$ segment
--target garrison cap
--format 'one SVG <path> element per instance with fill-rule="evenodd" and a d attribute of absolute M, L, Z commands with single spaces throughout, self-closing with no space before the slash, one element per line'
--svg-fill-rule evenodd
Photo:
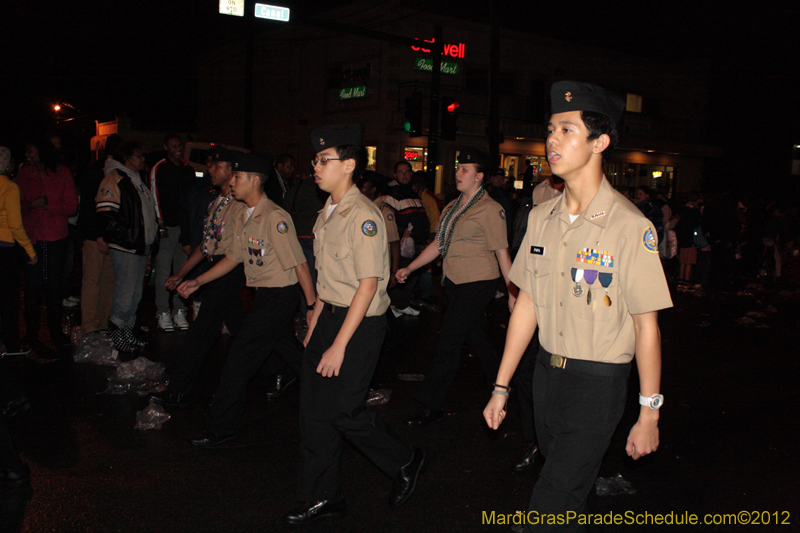
<path fill-rule="evenodd" d="M 492 164 L 490 156 L 484 152 L 478 150 L 468 149 L 460 150 L 458 158 L 458 164 L 466 164 L 470 163 L 479 165 L 484 168 L 488 172 L 495 166 Z M 488 179 L 488 173 L 486 178 Z"/>
<path fill-rule="evenodd" d="M 345 123 L 325 126 L 318 128 L 311 133 L 310 139 L 316 153 L 324 150 L 328 148 L 345 145 L 357 145 L 361 146 L 363 141 L 364 125 L 359 123 Z"/>
<path fill-rule="evenodd" d="M 233 152 L 229 150 L 223 146 L 219 145 L 213 145 L 208 151 L 208 155 L 210 156 L 211 162 L 215 162 L 219 161 L 226 162 L 233 162 Z"/>
<path fill-rule="evenodd" d="M 551 114 L 573 111 L 590 111 L 608 115 L 615 123 L 619 122 L 625 108 L 625 104 L 623 100 L 611 92 L 599 86 L 587 83 L 574 81 L 560 81 L 553 84 L 550 91 L 551 99 Z"/>
<path fill-rule="evenodd" d="M 232 167 L 234 171 L 263 174 L 269 176 L 272 169 L 272 160 L 268 156 L 252 153 L 235 153 L 233 156 Z"/>

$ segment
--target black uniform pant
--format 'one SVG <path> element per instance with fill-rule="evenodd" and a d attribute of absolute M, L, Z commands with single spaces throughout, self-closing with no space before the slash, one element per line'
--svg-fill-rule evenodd
<path fill-rule="evenodd" d="M 284 360 L 290 368 L 299 375 L 302 356 L 302 347 L 293 334 L 292 322 L 295 310 L 299 303 L 300 291 L 297 283 L 286 287 L 274 288 L 256 288 L 252 309 L 245 319 L 233 343 L 216 392 L 212 401 L 209 412 L 210 419 L 206 430 L 220 436 L 237 433 L 246 400 L 247 385 L 250 379 L 258 373 L 267 358 L 274 352 Z M 204 300 L 201 309 L 207 304 Z"/>
<path fill-rule="evenodd" d="M 514 388 L 517 393 L 520 410 L 520 416 L 524 439 L 528 445 L 537 443 L 536 435 L 534 425 L 533 384 L 533 377 L 539 349 L 538 329 L 521 359 L 513 378 L 515 387 Z"/>
<path fill-rule="evenodd" d="M 241 290 L 245 283 L 244 266 L 240 264 L 226 275 L 211 282 L 204 286 L 200 296 L 202 300 L 199 311 L 192 323 L 178 353 L 173 366 L 170 370 L 171 380 L 168 388 L 170 392 L 184 393 L 189 391 L 196 381 L 224 322 L 235 339 L 246 317 L 241 295 Z"/>
<path fill-rule="evenodd" d="M 338 376 L 326 378 L 315 372 L 323 353 L 331 346 L 342 325 L 348 309 L 325 304 L 304 354 L 301 380 L 300 423 L 303 460 L 299 475 L 297 497 L 299 501 L 337 501 L 341 498 L 340 481 L 342 441 L 343 437 L 390 478 L 395 478 L 401 468 L 411 460 L 412 452 L 399 438 L 392 433 L 375 411 L 365 409 L 366 397 L 386 331 L 386 316 L 365 317 L 348 344 L 343 362 Z"/>
<path fill-rule="evenodd" d="M 441 409 L 449 388 L 458 370 L 462 345 L 466 339 L 474 355 L 478 355 L 488 387 L 491 385 L 497 374 L 499 363 L 497 354 L 489 339 L 486 325 L 485 310 L 493 299 L 496 292 L 497 279 L 487 280 L 461 284 L 454 284 L 448 278 L 445 282 L 445 288 L 449 303 L 443 319 L 442 329 L 438 340 L 437 351 L 430 369 L 414 397 L 429 409 Z"/>
<path fill-rule="evenodd" d="M 587 512 L 586 503 L 597 477 L 602 459 L 624 411 L 630 364 L 612 364 L 568 359 L 564 369 L 550 366 L 550 353 L 541 347 L 538 354 L 533 383 L 536 429 L 540 451 L 546 459 L 530 500 L 529 511 L 551 514 L 564 514 L 570 511 L 580 514 Z M 529 525 L 527 531 L 543 532 L 548 531 L 586 531 L 575 520 L 567 526 Z"/>

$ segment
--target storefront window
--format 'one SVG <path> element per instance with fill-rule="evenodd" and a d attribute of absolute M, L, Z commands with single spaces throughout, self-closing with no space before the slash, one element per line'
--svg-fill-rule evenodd
<path fill-rule="evenodd" d="M 413 172 L 425 170 L 426 163 L 427 149 L 420 147 L 405 147 L 404 152 L 404 159 L 410 163 Z"/>

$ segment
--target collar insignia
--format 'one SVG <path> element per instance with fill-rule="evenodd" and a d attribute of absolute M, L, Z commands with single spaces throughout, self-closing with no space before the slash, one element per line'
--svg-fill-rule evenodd
<path fill-rule="evenodd" d="M 565 100 L 569 102 L 572 100 L 572 95 L 569 91 L 565 93 Z"/>

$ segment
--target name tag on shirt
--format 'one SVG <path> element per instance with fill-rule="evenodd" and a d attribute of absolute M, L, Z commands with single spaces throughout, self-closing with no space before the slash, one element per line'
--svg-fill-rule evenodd
<path fill-rule="evenodd" d="M 542 246 L 531 246 L 530 254 L 531 252 L 531 254 L 543 256 L 546 249 Z"/>

